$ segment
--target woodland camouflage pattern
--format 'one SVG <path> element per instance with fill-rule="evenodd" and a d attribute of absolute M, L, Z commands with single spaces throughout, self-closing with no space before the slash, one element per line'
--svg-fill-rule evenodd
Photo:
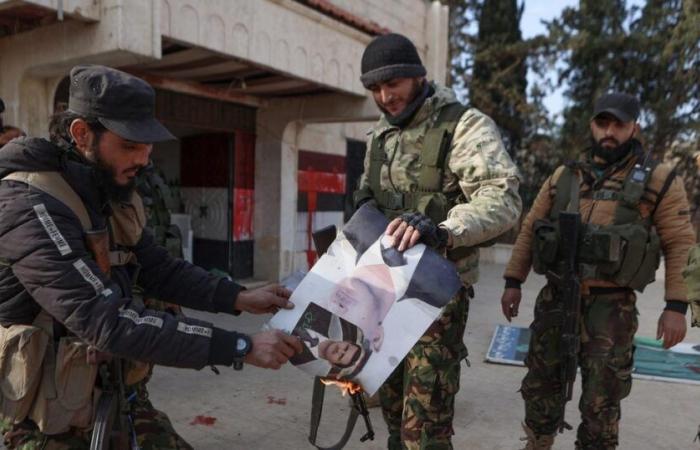
<path fill-rule="evenodd" d="M 604 450 L 617 448 L 618 440 L 618 426 L 620 418 L 620 401 L 629 395 L 632 385 L 633 341 L 638 325 L 638 312 L 635 305 L 636 297 L 632 291 L 603 295 L 582 295 L 581 336 L 581 349 L 579 357 L 583 390 L 579 404 L 582 422 L 578 428 L 576 449 Z M 529 351 L 525 363 L 529 370 L 522 383 L 521 391 L 526 411 L 525 423 L 538 436 L 555 434 L 562 415 L 562 395 L 560 381 L 560 359 L 558 345 L 560 334 L 560 301 L 552 285 L 546 285 L 537 297 Z"/>
<path fill-rule="evenodd" d="M 467 357 L 467 349 L 463 342 L 469 307 L 469 299 L 464 288 L 450 301 L 439 318 L 430 327 L 395 370 L 379 391 L 381 405 L 389 430 L 388 449 L 393 450 L 409 449 L 434 450 L 452 449 L 450 438 L 453 434 L 452 421 L 454 413 L 454 400 L 459 387 L 461 361 Z"/>
<path fill-rule="evenodd" d="M 518 192 L 518 171 L 504 147 L 497 127 L 491 119 L 476 109 L 470 108 L 463 114 L 456 127 L 443 179 L 443 193 L 461 192 L 457 205 L 449 211 L 447 220 L 442 223 L 453 235 L 455 247 L 465 246 L 473 247 L 466 257 L 456 263 L 463 281 L 470 286 L 478 280 L 478 250 L 475 246 L 499 236 L 513 227 L 518 221 L 521 211 L 521 202 Z M 435 93 L 425 101 L 409 125 L 402 129 L 390 125 L 383 115 L 370 134 L 370 139 L 385 138 L 385 149 L 389 163 L 381 168 L 381 185 L 384 190 L 406 192 L 417 191 L 420 170 L 419 157 L 425 135 L 433 126 L 442 107 L 457 100 L 454 93 L 449 89 L 434 84 Z M 364 163 L 364 171 L 359 188 L 369 187 L 368 173 L 371 152 L 367 151 Z M 371 141 L 366 148 L 371 149 Z"/>

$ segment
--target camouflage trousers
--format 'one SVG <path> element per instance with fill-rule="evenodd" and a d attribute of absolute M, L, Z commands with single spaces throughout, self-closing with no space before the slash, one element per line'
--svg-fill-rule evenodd
<path fill-rule="evenodd" d="M 618 444 L 618 433 L 621 400 L 630 394 L 632 381 L 631 376 L 633 360 L 633 338 L 638 326 L 638 312 L 635 305 L 636 297 L 632 291 L 582 296 L 581 335 L 581 346 L 579 355 L 579 365 L 581 370 L 582 392 L 579 404 L 581 423 L 577 431 L 576 449 L 614 449 Z M 560 337 L 560 303 L 555 290 L 550 284 L 542 289 L 537 299 L 529 351 L 525 362 L 529 370 L 522 383 L 521 393 L 525 402 L 525 423 L 538 435 L 550 435 L 555 433 L 563 415 L 561 384 L 559 379 L 560 371 L 559 341 Z"/>
<path fill-rule="evenodd" d="M 389 450 L 410 449 L 435 450 L 452 449 L 451 438 L 453 431 L 454 399 L 459 389 L 460 369 L 461 361 L 467 357 L 467 349 L 463 342 L 469 307 L 469 296 L 464 288 L 448 303 L 439 318 L 435 321 L 398 366 L 379 390 L 381 407 L 389 431 L 388 446 Z"/>
<path fill-rule="evenodd" d="M 131 417 L 133 428 L 139 450 L 192 450 L 191 446 L 178 435 L 167 416 L 162 412 L 155 409 L 148 398 L 145 380 L 127 389 L 131 391 Z M 57 435 L 48 436 L 41 433 L 29 423 L 26 427 L 20 426 L 10 426 L 0 420 L 0 430 L 4 437 L 6 448 L 21 450 L 86 450 L 90 448 L 91 430 L 84 430 L 74 429 L 68 432 Z"/>

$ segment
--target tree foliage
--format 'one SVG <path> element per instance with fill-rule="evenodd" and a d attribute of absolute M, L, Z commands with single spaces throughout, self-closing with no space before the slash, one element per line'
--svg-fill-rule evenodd
<path fill-rule="evenodd" d="M 522 38 L 520 23 L 524 5 L 518 5 L 516 0 L 484 0 L 478 14 L 478 31 L 475 47 L 473 71 L 469 90 L 471 104 L 494 119 L 501 129 L 506 147 L 512 155 L 520 146 L 526 134 L 526 117 L 528 106 L 526 95 L 527 83 L 527 64 L 528 50 Z"/>
<path fill-rule="evenodd" d="M 608 91 L 622 91 L 638 96 L 641 102 L 642 140 L 647 148 L 679 163 L 692 199 L 699 199 L 697 173 L 690 162 L 700 139 L 700 0 L 645 0 L 642 7 L 631 5 L 625 0 L 579 0 L 577 7 L 565 8 L 558 17 L 547 23 L 547 34 L 522 40 L 519 23 L 523 5 L 518 6 L 517 0 L 443 0 L 450 8 L 450 84 L 460 95 L 492 117 L 503 131 L 504 138 L 523 174 L 521 193 L 527 206 L 545 178 L 562 159 L 578 157 L 590 144 L 589 124 L 595 99 Z M 544 108 L 543 99 L 557 87 L 562 87 L 566 103 L 560 118 Z M 556 72 L 556 83 L 550 83 L 551 72 Z M 529 69 L 532 75 L 529 87 L 526 74 Z"/>

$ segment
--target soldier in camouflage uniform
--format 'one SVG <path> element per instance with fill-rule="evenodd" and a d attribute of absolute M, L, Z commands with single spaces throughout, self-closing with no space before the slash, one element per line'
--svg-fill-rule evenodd
<path fill-rule="evenodd" d="M 548 283 L 537 296 L 529 351 L 525 362 L 529 370 L 522 383 L 521 392 L 525 402 L 526 449 L 548 449 L 552 447 L 556 431 L 565 428 L 559 347 L 562 319 L 558 280 L 561 249 L 569 242 L 561 242 L 558 233 L 558 213 L 565 211 L 581 213 L 580 242 L 576 243 L 581 283 L 580 348 L 578 354 L 583 390 L 579 404 L 582 421 L 578 428 L 576 449 L 614 449 L 618 444 L 618 430 L 621 400 L 629 395 L 632 382 L 633 340 L 638 324 L 634 290 L 641 291 L 653 280 L 662 251 L 665 258 L 665 307 L 658 322 L 658 338 L 663 338 L 663 347 L 668 348 L 683 340 L 686 330 L 685 314 L 688 307 L 688 296 L 682 274 L 694 236 L 689 220 L 689 208 L 682 182 L 669 165 L 655 161 L 635 138 L 640 130 L 636 122 L 640 108 L 638 100 L 630 95 L 615 93 L 605 95 L 596 101 L 594 115 L 591 121 L 592 145 L 585 161 L 559 167 L 544 184 L 523 224 L 505 273 L 506 288 L 502 298 L 503 313 L 509 321 L 517 315 L 521 296 L 520 288 L 532 266 L 536 272 L 547 275 Z"/>
<path fill-rule="evenodd" d="M 451 90 L 425 80 L 426 71 L 413 44 L 402 35 L 391 34 L 377 37 L 369 44 L 362 57 L 362 83 L 369 89 L 383 114 L 371 133 L 364 171 L 355 199 L 356 206 L 370 201 L 392 221 L 386 231 L 401 252 L 420 241 L 443 253 L 456 264 L 464 286 L 399 365 L 380 390 L 381 407 L 389 429 L 388 448 L 393 449 L 450 449 L 455 396 L 459 390 L 460 362 L 468 356 L 463 340 L 473 283 L 477 282 L 478 246 L 501 235 L 516 224 L 521 211 L 516 168 L 504 148 L 497 128 L 493 121 L 478 110 L 461 106 Z"/>

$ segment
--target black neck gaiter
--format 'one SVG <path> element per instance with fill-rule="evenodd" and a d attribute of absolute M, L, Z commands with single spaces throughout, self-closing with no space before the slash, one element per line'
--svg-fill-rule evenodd
<path fill-rule="evenodd" d="M 401 128 L 405 127 L 411 120 L 420 107 L 421 107 L 427 98 L 434 94 L 434 89 L 428 82 L 424 82 L 421 89 L 420 89 L 415 97 L 400 114 L 393 116 L 386 112 L 385 115 L 388 122 L 393 126 Z"/>

